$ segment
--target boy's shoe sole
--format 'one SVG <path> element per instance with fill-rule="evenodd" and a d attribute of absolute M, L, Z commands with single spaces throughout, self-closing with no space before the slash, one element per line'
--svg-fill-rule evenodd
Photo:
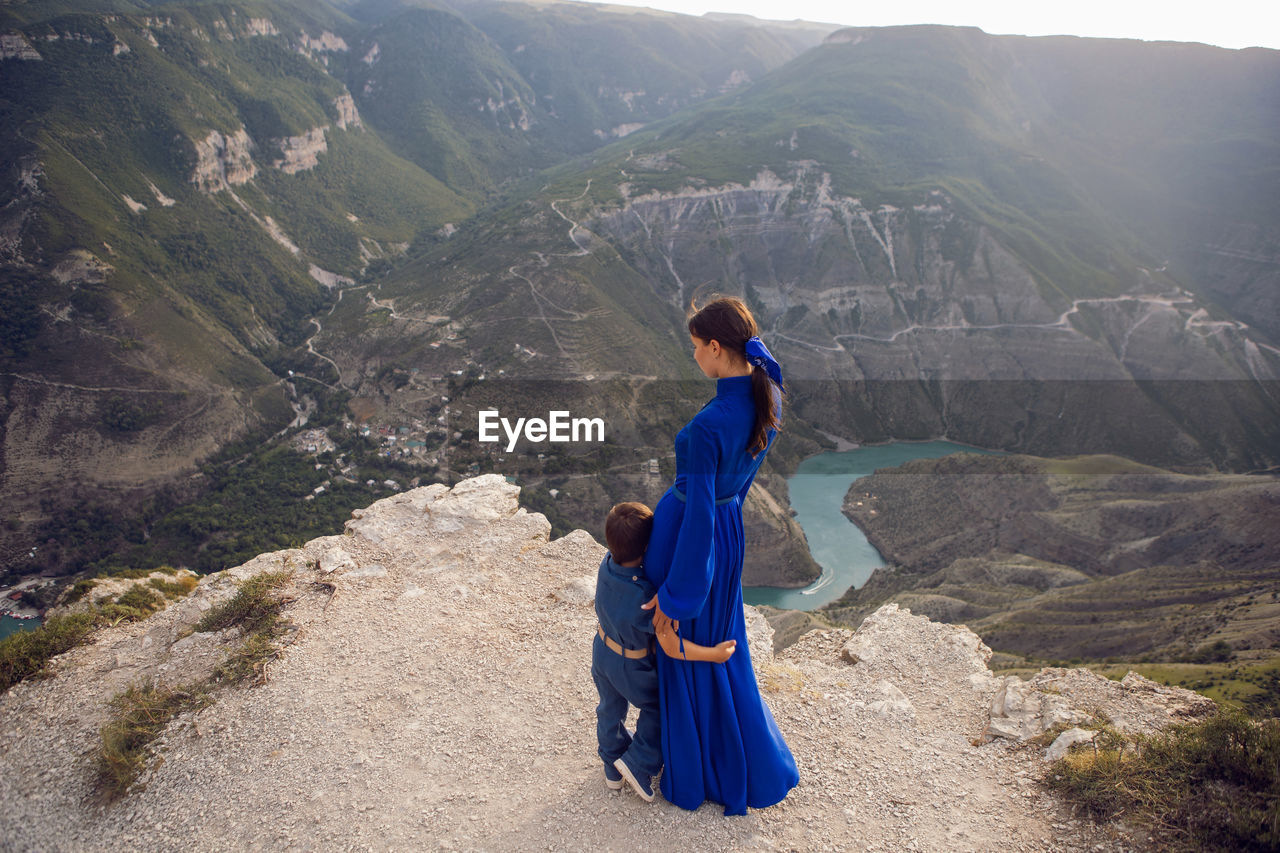
<path fill-rule="evenodd" d="M 605 779 L 605 783 L 608 789 L 613 790 L 619 790 L 623 787 L 625 779 L 614 769 L 612 765 L 604 764 Z M 611 774 L 618 778 L 611 778 Z"/>
<path fill-rule="evenodd" d="M 626 764 L 622 758 L 614 760 L 613 766 L 636 793 L 646 802 L 651 802 L 655 799 L 652 790 L 646 790 L 637 778 Z"/>

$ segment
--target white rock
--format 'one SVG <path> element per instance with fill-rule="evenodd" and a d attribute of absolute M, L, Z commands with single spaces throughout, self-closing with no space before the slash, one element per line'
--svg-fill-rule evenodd
<path fill-rule="evenodd" d="M 996 689 L 1001 682 L 988 671 L 971 673 L 966 679 L 971 689 L 980 692 Z"/>
<path fill-rule="evenodd" d="M 204 140 L 192 140 L 197 162 L 189 180 L 203 192 L 214 193 L 226 189 L 230 186 L 244 184 L 253 178 L 257 171 L 251 153 L 255 145 L 242 126 L 237 132 L 227 136 L 214 129 Z"/>
<path fill-rule="evenodd" d="M 867 637 L 855 634 L 841 649 L 841 658 L 852 664 L 865 663 L 874 663 L 878 657 L 878 651 Z"/>
<path fill-rule="evenodd" d="M 1091 742 L 1098 732 L 1079 728 L 1071 728 L 1061 733 L 1047 750 L 1045 756 L 1045 761 L 1052 762 L 1059 760 L 1065 756 L 1072 745 L 1084 742 Z"/>
<path fill-rule="evenodd" d="M 324 554 L 319 561 L 319 568 L 322 573 L 329 574 L 339 570 L 346 571 L 357 567 L 356 561 L 343 549 L 339 547 L 334 547 Z"/>
<path fill-rule="evenodd" d="M 881 717 L 890 718 L 899 716 L 914 717 L 915 713 L 914 707 L 910 701 L 897 686 L 886 680 L 882 680 L 876 683 L 875 691 L 878 698 L 868 704 L 868 708 Z"/>
<path fill-rule="evenodd" d="M 584 564 L 584 570 L 588 565 L 594 572 L 607 550 L 595 541 L 589 533 L 580 529 L 576 529 L 562 537 L 548 543 L 539 550 L 540 555 L 553 560 L 565 560 Z"/>
<path fill-rule="evenodd" d="M 387 576 L 387 569 L 383 565 L 376 563 L 370 563 L 344 572 L 343 577 L 348 579 L 365 578 L 375 578 Z"/>
<path fill-rule="evenodd" d="M 756 608 L 749 605 L 744 605 L 744 617 L 749 650 L 754 668 L 774 660 L 773 647 L 774 630 L 765 618 Z"/>
<path fill-rule="evenodd" d="M 993 698 L 990 711 L 991 719 L 988 731 L 989 735 L 1021 740 L 1031 738 L 1060 723 L 1084 722 L 1090 714 L 1069 707 L 1066 700 L 1060 695 L 1042 692 L 1032 685 L 1015 676 L 1008 676 L 1004 681 Z"/>
<path fill-rule="evenodd" d="M 434 515 L 441 514 L 465 517 L 480 520 L 495 520 L 513 515 L 518 509 L 519 486 L 507 482 L 500 474 L 488 474 L 460 482 L 441 499 L 429 505 L 427 509 Z"/>
<path fill-rule="evenodd" d="M 589 605 L 594 602 L 596 583 L 596 577 L 592 575 L 573 579 L 551 594 L 556 600 L 570 604 Z"/>

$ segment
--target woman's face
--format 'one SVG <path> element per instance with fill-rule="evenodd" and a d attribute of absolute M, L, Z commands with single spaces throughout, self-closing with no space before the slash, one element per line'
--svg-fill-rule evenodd
<path fill-rule="evenodd" d="M 704 341 L 691 333 L 690 337 L 694 347 L 694 358 L 703 373 L 710 378 L 717 379 L 720 375 L 720 361 L 721 351 L 718 341 Z"/>

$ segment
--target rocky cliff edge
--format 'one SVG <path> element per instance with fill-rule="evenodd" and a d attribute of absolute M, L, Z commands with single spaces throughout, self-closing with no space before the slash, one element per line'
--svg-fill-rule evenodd
<path fill-rule="evenodd" d="M 1118 684 L 1079 670 L 1045 670 L 1029 681 L 994 677 L 985 664 L 991 653 L 968 629 L 931 622 L 888 604 L 856 631 L 813 631 L 775 657 L 768 623 L 748 607 L 752 656 L 763 694 L 797 759 L 802 782 L 781 805 L 729 819 L 710 803 L 694 813 L 605 788 L 594 740 L 595 695 L 589 674 L 594 574 L 604 549 L 582 530 L 550 542 L 547 520 L 518 507 L 518 488 L 491 474 L 448 487 L 435 485 L 396 495 L 355 513 L 344 535 L 325 537 L 204 578 L 191 596 L 146 620 L 101 631 L 94 641 L 53 661 L 53 678 L 20 683 L 0 698 L 0 846 L 13 850 L 644 849 L 786 850 L 1125 850 L 1137 843 L 1079 819 L 1035 782 L 1045 769 L 1045 749 L 1025 740 L 1047 727 L 1105 713 L 1121 727 L 1158 728 L 1177 715 L 1202 712 L 1208 700 L 1132 676 Z M 221 689 L 211 705 L 171 720 L 139 785 L 112 805 L 93 804 L 94 753 L 114 695 L 130 685 L 156 680 L 176 685 L 205 677 L 236 642 L 236 631 L 192 633 L 192 627 L 246 577 L 292 570 L 287 615 L 294 629 L 263 686 Z"/>

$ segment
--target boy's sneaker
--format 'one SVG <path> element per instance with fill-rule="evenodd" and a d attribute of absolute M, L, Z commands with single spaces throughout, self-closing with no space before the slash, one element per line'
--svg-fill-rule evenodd
<path fill-rule="evenodd" d="M 606 786 L 612 790 L 618 790 L 622 788 L 624 783 L 623 777 L 615 768 L 612 764 L 604 763 L 604 771 Z"/>
<path fill-rule="evenodd" d="M 646 802 L 653 802 L 654 795 L 651 785 L 651 781 L 647 776 L 643 780 L 635 775 L 622 758 L 618 758 L 613 764 L 614 768 L 638 795 Z"/>

